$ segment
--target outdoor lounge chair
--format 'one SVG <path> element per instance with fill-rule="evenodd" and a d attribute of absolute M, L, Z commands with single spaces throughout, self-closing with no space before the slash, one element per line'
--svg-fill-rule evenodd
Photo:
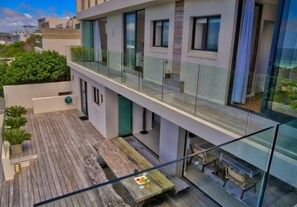
<path fill-rule="evenodd" d="M 202 165 L 201 173 L 202 172 L 204 172 L 204 168 L 209 165 L 214 163 L 215 165 L 217 160 L 215 156 L 211 155 L 210 153 L 204 152 L 202 152 L 206 150 L 205 149 L 201 147 L 197 144 L 195 143 L 190 145 L 193 154 L 194 153 L 198 153 L 195 156 Z M 199 153 L 200 152 L 202 153 Z"/>
<path fill-rule="evenodd" d="M 256 182 L 254 179 L 243 173 L 228 165 L 225 165 L 225 177 L 226 179 L 223 185 L 224 188 L 228 180 L 232 181 L 234 183 L 240 187 L 242 188 L 240 199 L 242 199 L 245 192 L 253 187 L 254 187 L 254 192 L 256 192 Z"/>

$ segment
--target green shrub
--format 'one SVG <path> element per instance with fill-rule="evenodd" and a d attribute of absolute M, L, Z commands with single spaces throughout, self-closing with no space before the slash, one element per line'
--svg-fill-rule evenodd
<path fill-rule="evenodd" d="M 19 128 L 25 125 L 27 122 L 26 118 L 21 116 L 17 116 L 19 117 L 7 117 L 7 118 L 4 122 L 5 126 L 7 126 L 11 128 L 11 129 L 18 128 Z"/>
<path fill-rule="evenodd" d="M 31 140 L 32 135 L 24 130 L 18 129 L 5 129 L 3 135 L 5 140 L 9 142 L 11 145 L 22 144 L 24 141 Z"/>
<path fill-rule="evenodd" d="M 5 114 L 6 116 L 15 117 L 19 117 L 24 114 L 26 113 L 26 111 L 25 107 L 21 106 L 20 106 L 14 105 L 16 106 L 11 106 L 6 108 L 5 110 Z"/>

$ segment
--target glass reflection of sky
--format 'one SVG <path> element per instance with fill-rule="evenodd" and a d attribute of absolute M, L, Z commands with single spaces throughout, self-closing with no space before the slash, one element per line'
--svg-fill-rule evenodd
<path fill-rule="evenodd" d="M 290 9 L 289 11 L 285 29 L 286 30 L 285 33 L 284 37 L 283 48 L 297 48 L 297 1 L 295 0 L 291 0 Z"/>

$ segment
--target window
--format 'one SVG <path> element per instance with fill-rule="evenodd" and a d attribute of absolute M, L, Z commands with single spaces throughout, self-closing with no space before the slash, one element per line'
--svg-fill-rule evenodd
<path fill-rule="evenodd" d="M 157 21 L 154 21 L 154 31 L 153 42 L 153 46 L 158 47 L 168 47 L 168 43 L 169 27 L 169 20 L 161 20 Z"/>
<path fill-rule="evenodd" d="M 95 87 L 93 87 L 94 98 L 93 96 L 94 100 L 94 104 L 95 103 L 98 105 L 100 105 L 100 100 L 98 99 L 100 99 L 99 95 L 100 97 L 99 91 L 100 90 Z"/>
<path fill-rule="evenodd" d="M 218 51 L 218 41 L 220 26 L 220 21 L 221 17 L 219 16 L 214 16 L 210 17 L 195 17 L 193 20 L 193 30 L 192 45 L 192 49 L 195 50 L 214 51 Z"/>

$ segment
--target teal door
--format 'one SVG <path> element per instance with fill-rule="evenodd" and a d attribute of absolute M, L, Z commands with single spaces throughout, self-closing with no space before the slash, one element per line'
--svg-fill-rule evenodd
<path fill-rule="evenodd" d="M 119 100 L 119 136 L 124 136 L 131 135 L 132 133 L 132 102 L 124 97 L 120 95 L 118 96 Z"/>

